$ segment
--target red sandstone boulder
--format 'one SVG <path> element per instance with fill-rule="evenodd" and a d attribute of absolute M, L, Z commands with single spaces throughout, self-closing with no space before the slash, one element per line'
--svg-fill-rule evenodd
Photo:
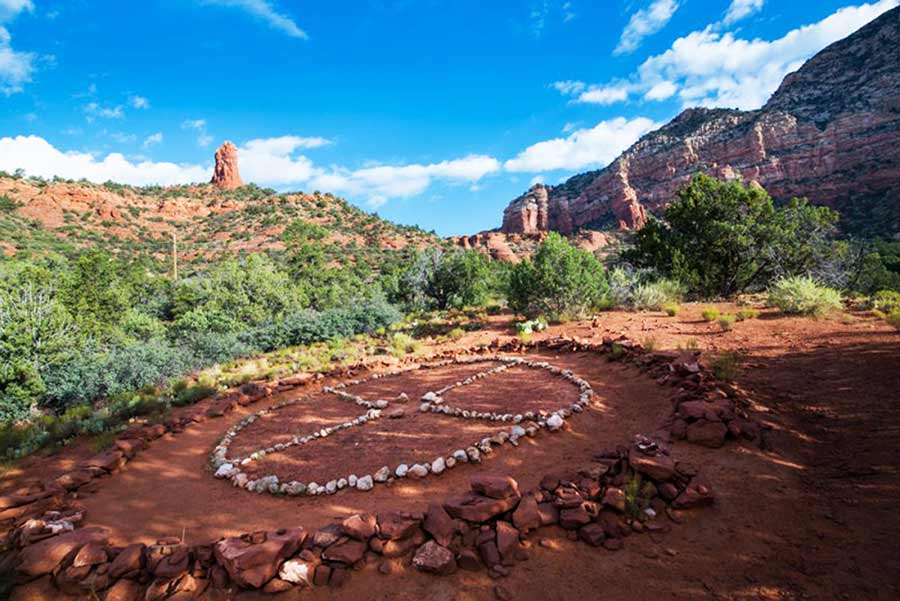
<path fill-rule="evenodd" d="M 517 529 L 526 534 L 530 531 L 536 529 L 542 525 L 542 521 L 537 500 L 533 494 L 526 494 L 522 499 L 513 513 L 512 516 L 513 523 Z"/>
<path fill-rule="evenodd" d="M 595 547 L 602 545 L 606 537 L 606 536 L 603 526 L 597 523 L 590 523 L 580 528 L 578 534 L 580 539 Z"/>
<path fill-rule="evenodd" d="M 333 561 L 347 565 L 352 565 L 361 560 L 365 555 L 367 548 L 367 544 L 365 541 L 352 539 L 348 537 L 344 537 L 332 545 L 325 549 L 322 553 L 322 558 L 329 561 Z"/>
<path fill-rule="evenodd" d="M 123 579 L 118 581 L 107 590 L 104 601 L 139 601 L 142 597 L 140 585 L 132 580 Z"/>
<path fill-rule="evenodd" d="M 500 520 L 496 524 L 497 533 L 496 538 L 497 547 L 504 562 L 510 562 L 515 556 L 516 551 L 519 549 L 519 531 L 511 524 L 505 521 Z"/>
<path fill-rule="evenodd" d="M 457 564 L 453 553 L 445 547 L 440 545 L 434 541 L 428 541 L 417 550 L 413 558 L 413 564 L 415 568 L 421 571 L 438 575 L 448 575 L 454 573 L 457 569 Z"/>
<path fill-rule="evenodd" d="M 81 463 L 82 467 L 94 467 L 99 468 L 107 472 L 112 472 L 123 466 L 125 462 L 124 456 L 121 451 L 111 449 L 98 454 L 91 458 Z"/>
<path fill-rule="evenodd" d="M 724 423 L 702 420 L 687 425 L 686 436 L 688 441 L 693 443 L 712 448 L 718 448 L 723 446 L 728 430 Z"/>
<path fill-rule="evenodd" d="M 61 563 L 69 557 L 73 557 L 82 547 L 90 543 L 96 543 L 104 545 L 108 542 L 109 532 L 106 528 L 90 527 L 72 531 L 35 543 L 24 548 L 21 553 L 21 562 L 17 568 L 20 573 L 30 578 L 35 578 L 50 573 Z"/>
<path fill-rule="evenodd" d="M 662 454 L 658 454 L 654 456 L 648 456 L 638 452 L 631 452 L 629 460 L 631 466 L 637 471 L 658 482 L 670 480 L 674 474 L 675 467 L 674 460 L 669 456 Z"/>
<path fill-rule="evenodd" d="M 356 514 L 344 520 L 341 525 L 344 534 L 356 540 L 367 540 L 375 534 L 377 529 L 377 521 L 375 516 L 371 514 L 366 513 L 364 514 Z"/>
<path fill-rule="evenodd" d="M 570 530 L 575 530 L 586 524 L 591 523 L 591 516 L 582 505 L 577 507 L 561 509 L 560 512 L 559 523 L 561 527 Z"/>
<path fill-rule="evenodd" d="M 377 514 L 377 520 L 380 538 L 388 540 L 394 540 L 407 538 L 414 534 L 419 527 L 421 520 L 417 515 L 407 512 L 390 511 Z"/>
<path fill-rule="evenodd" d="M 477 475 L 472 477 L 470 482 L 471 490 L 484 496 L 496 499 L 506 499 L 510 497 L 516 497 L 520 496 L 517 482 L 513 479 L 505 476 L 483 475 Z"/>
<path fill-rule="evenodd" d="M 687 509 L 709 505 L 714 502 L 714 494 L 709 485 L 700 478 L 694 478 L 672 503 L 672 507 L 676 509 Z"/>
<path fill-rule="evenodd" d="M 295 553 L 306 537 L 306 532 L 300 528 L 265 533 L 265 539 L 257 543 L 250 542 L 250 537 L 228 537 L 216 543 L 214 552 L 216 559 L 227 571 L 232 581 L 245 588 L 260 588 L 275 576 L 283 560 Z"/>
<path fill-rule="evenodd" d="M 125 577 L 130 577 L 136 574 L 144 565 L 144 544 L 133 544 L 123 549 L 110 564 L 109 574 L 112 579 L 117 579 Z"/>
<path fill-rule="evenodd" d="M 423 526 L 424 530 L 430 534 L 438 544 L 445 547 L 449 545 L 456 530 L 456 523 L 452 517 L 448 514 L 441 504 L 437 503 L 431 503 L 426 513 Z"/>
<path fill-rule="evenodd" d="M 514 508 L 518 502 L 518 495 L 506 498 L 493 498 L 481 495 L 474 492 L 469 492 L 461 495 L 456 495 L 446 500 L 444 507 L 451 516 L 471 522 L 480 523 Z"/>
<path fill-rule="evenodd" d="M 90 542 L 82 547 L 76 555 L 73 561 L 72 566 L 76 568 L 95 565 L 106 562 L 108 558 L 105 545 L 98 542 Z"/>

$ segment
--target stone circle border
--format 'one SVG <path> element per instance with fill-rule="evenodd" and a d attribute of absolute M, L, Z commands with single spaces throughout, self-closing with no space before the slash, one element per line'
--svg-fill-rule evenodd
<path fill-rule="evenodd" d="M 322 391 L 365 408 L 366 412 L 356 418 L 303 435 L 295 434 L 289 441 L 254 450 L 242 457 L 228 457 L 228 451 L 238 433 L 261 417 L 305 400 L 309 395 L 281 402 L 251 414 L 228 429 L 211 454 L 210 463 L 217 478 L 230 480 L 234 486 L 253 492 L 292 496 L 315 496 L 335 493 L 348 487 L 363 491 L 371 490 L 376 483 L 381 484 L 401 478 L 423 478 L 429 475 L 438 475 L 460 463 L 480 463 L 482 456 L 493 453 L 493 447 L 508 443 L 516 447 L 523 436 L 533 437 L 542 429 L 556 431 L 562 427 L 565 419 L 576 413 L 581 413 L 591 401 L 594 392 L 589 383 L 569 370 L 555 366 L 546 361 L 533 361 L 518 357 L 492 355 L 449 359 L 377 374 L 323 388 Z M 451 417 L 513 424 L 509 431 L 503 431 L 455 451 L 451 455 L 438 457 L 430 463 L 418 464 L 401 463 L 393 469 L 386 465 L 372 474 L 340 476 L 329 480 L 323 485 L 313 482 L 305 483 L 296 481 L 282 482 L 272 473 L 252 480 L 241 468 L 274 453 L 282 452 L 290 447 L 304 445 L 339 431 L 380 419 L 392 401 L 381 399 L 371 401 L 343 390 L 348 387 L 383 378 L 401 375 L 420 370 L 477 363 L 498 363 L 500 364 L 421 396 L 420 412 L 438 413 Z M 441 396 L 449 391 L 502 372 L 514 366 L 542 369 L 577 386 L 580 392 L 578 399 L 570 405 L 553 411 L 542 410 L 520 414 L 473 411 L 447 405 Z M 403 393 L 397 397 L 408 397 Z"/>

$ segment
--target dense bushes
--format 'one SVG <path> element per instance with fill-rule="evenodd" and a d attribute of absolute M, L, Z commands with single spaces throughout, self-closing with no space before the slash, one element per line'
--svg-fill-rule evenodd
<path fill-rule="evenodd" d="M 535 254 L 532 259 L 523 261 L 514 266 L 509 276 L 507 296 L 509 305 L 517 313 L 530 317 L 543 315 L 553 320 L 564 320 L 581 316 L 604 303 L 609 288 L 604 267 L 593 254 L 574 247 L 564 238 L 558 234 L 551 232 Z"/>
<path fill-rule="evenodd" d="M 838 215 L 828 208 L 811 206 L 804 200 L 794 199 L 782 208 L 776 208 L 770 196 L 759 186 L 745 186 L 736 182 L 723 182 L 700 174 L 678 192 L 679 199 L 667 207 L 662 221 L 652 220 L 636 234 L 634 249 L 625 253 L 625 257 L 639 267 L 650 268 L 683 283 L 692 291 L 703 297 L 729 297 L 744 292 L 761 290 L 777 277 L 808 273 L 830 254 L 830 239 Z"/>
<path fill-rule="evenodd" d="M 841 297 L 838 291 L 821 285 L 811 278 L 796 276 L 780 279 L 770 288 L 768 298 L 769 304 L 788 314 L 820 316 L 841 308 Z"/>
<path fill-rule="evenodd" d="M 391 297 L 409 311 L 438 310 L 482 305 L 498 282 L 493 269 L 495 265 L 488 258 L 474 250 L 457 250 L 429 249 L 419 253 L 408 265 L 396 274 Z"/>

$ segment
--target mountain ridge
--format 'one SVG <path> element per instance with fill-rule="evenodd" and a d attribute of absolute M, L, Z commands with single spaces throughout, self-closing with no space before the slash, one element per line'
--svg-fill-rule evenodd
<path fill-rule="evenodd" d="M 637 229 L 675 197 L 676 190 L 699 171 L 721 178 L 762 184 L 778 201 L 800 196 L 854 215 L 854 203 L 875 208 L 871 219 L 889 231 L 900 231 L 900 66 L 900 7 L 889 11 L 846 38 L 833 43 L 808 60 L 798 71 L 788 74 L 766 104 L 758 110 L 688 108 L 659 129 L 646 134 L 605 168 L 578 174 L 558 186 L 536 185 L 505 207 L 501 231 L 506 234 L 530 234 L 550 230 L 569 234 L 581 229 Z"/>

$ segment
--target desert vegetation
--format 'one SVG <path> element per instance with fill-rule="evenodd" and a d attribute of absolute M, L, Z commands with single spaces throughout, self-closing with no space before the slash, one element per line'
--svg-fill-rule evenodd
<path fill-rule="evenodd" d="M 900 244 L 881 241 L 863 243 L 840 239 L 835 212 L 797 199 L 778 207 L 763 189 L 718 181 L 701 175 L 694 178 L 660 217 L 635 234 L 624 250 L 603 260 L 551 232 L 530 257 L 514 265 L 437 243 L 388 251 L 378 246 L 379 235 L 393 227 L 324 195 L 293 197 L 250 186 L 210 197 L 211 204 L 234 200 L 249 204 L 228 214 L 245 231 L 279 222 L 278 245 L 257 252 L 199 255 L 206 258 L 185 263 L 177 280 L 160 242 L 149 247 L 113 241 L 102 246 L 65 242 L 34 222 L 29 227 L 32 241 L 45 240 L 0 261 L 0 418 L 4 422 L 0 453 L 14 457 L 88 433 L 98 435 L 121 428 L 134 415 L 160 415 L 172 407 L 209 397 L 222 387 L 305 369 L 317 370 L 378 348 L 397 357 L 416 352 L 421 337 L 442 336 L 449 342 L 460 338 L 487 313 L 507 309 L 521 317 L 515 333 L 525 342 L 549 324 L 579 319 L 610 309 L 662 312 L 677 319 L 683 302 L 719 300 L 747 296 L 756 307 L 767 305 L 786 315 L 822 317 L 843 310 L 843 296 L 862 298 L 862 307 L 896 327 L 900 324 Z M 749 304 L 725 314 L 712 304 L 700 313 L 725 334 L 760 311 Z M 5 194 L 0 204 L 3 226 L 19 232 L 26 225 L 16 211 L 21 203 Z M 192 192 L 188 189 L 137 189 L 106 184 L 103 189 L 139 196 L 171 197 Z M 199 232 L 213 237 L 227 227 L 223 213 L 202 219 Z M 349 247 L 327 243 L 337 232 L 361 239 Z"/>

